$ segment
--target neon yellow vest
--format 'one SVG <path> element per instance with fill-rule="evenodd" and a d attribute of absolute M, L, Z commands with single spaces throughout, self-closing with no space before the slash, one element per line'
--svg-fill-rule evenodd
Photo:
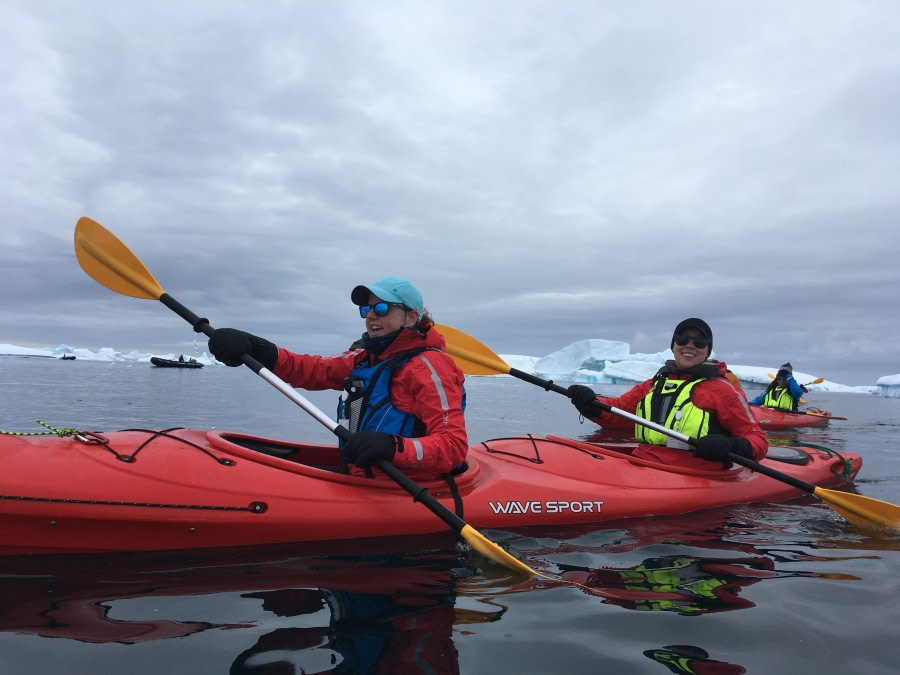
<path fill-rule="evenodd" d="M 690 398 L 691 390 L 706 378 L 693 380 L 666 380 L 655 383 L 649 392 L 639 403 L 636 409 L 636 415 L 694 438 L 705 436 L 709 431 L 709 413 L 693 405 Z M 682 443 L 662 433 L 636 423 L 635 428 L 635 438 L 642 442 L 653 445 L 679 447 L 687 447 Z"/>
<path fill-rule="evenodd" d="M 796 403 L 788 387 L 776 387 L 767 393 L 763 401 L 763 406 L 774 409 L 781 410 L 792 411 L 796 409 Z"/>
<path fill-rule="evenodd" d="M 670 566 L 663 568 L 641 565 L 632 570 L 626 570 L 618 572 L 624 582 L 624 588 L 630 590 L 644 590 L 659 593 L 669 593 L 678 592 L 696 598 L 695 603 L 688 600 L 654 600 L 646 598 L 635 601 L 635 608 L 640 610 L 658 611 L 703 612 L 708 610 L 701 604 L 695 604 L 703 599 L 718 600 L 714 590 L 728 582 L 716 577 L 700 572 L 696 566 L 699 561 L 691 557 L 680 557 L 670 561 Z M 679 574 L 679 570 L 692 567 L 684 576 Z"/>

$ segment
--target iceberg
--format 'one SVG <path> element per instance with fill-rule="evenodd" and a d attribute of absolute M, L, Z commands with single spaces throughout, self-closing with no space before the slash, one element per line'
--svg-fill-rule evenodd
<path fill-rule="evenodd" d="M 624 384 L 637 383 L 650 379 L 666 361 L 675 358 L 670 348 L 654 354 L 631 353 L 628 343 L 596 339 L 589 339 L 576 342 L 546 356 L 537 358 L 518 355 L 499 355 L 510 366 L 522 371 L 545 379 L 590 384 Z M 805 385 L 811 391 L 873 394 L 888 397 L 900 397 L 900 374 L 880 377 L 875 386 L 849 386 L 826 380 L 818 384 L 810 384 L 817 376 L 795 370 L 794 375 L 798 382 Z M 729 369 L 745 385 L 767 386 L 771 380 L 768 374 L 776 372 L 776 367 L 747 366 L 729 364 Z"/>
<path fill-rule="evenodd" d="M 900 398 L 900 374 L 890 375 L 880 377 L 876 382 L 877 394 L 883 397 L 894 398 Z"/>
<path fill-rule="evenodd" d="M 589 339 L 575 342 L 562 349 L 542 357 L 522 355 L 499 355 L 507 364 L 519 370 L 542 378 L 574 383 L 597 384 L 621 384 L 638 383 L 650 378 L 673 354 L 669 349 L 653 354 L 631 353 L 629 343 L 599 339 Z M 94 351 L 62 344 L 56 347 L 34 348 L 0 343 L 0 357 L 53 358 L 57 359 L 64 355 L 74 355 L 77 360 L 130 363 L 149 363 L 151 357 L 155 356 L 175 360 L 179 354 L 154 354 L 134 351 L 123 353 L 107 346 Z M 900 374 L 881 376 L 874 386 L 849 386 L 825 380 L 821 384 L 807 384 L 809 391 L 860 393 L 900 399 Z M 770 381 L 769 374 L 775 372 L 776 367 L 749 366 L 729 364 L 729 369 L 745 384 L 766 386 Z M 192 357 L 205 365 L 223 365 L 205 351 Z M 813 381 L 817 376 L 794 370 L 794 377 L 802 384 Z"/>

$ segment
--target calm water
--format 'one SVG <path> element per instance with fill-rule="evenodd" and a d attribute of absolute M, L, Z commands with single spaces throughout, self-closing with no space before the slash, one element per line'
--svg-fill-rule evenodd
<path fill-rule="evenodd" d="M 628 521 L 615 527 L 515 532 L 483 531 L 532 566 L 581 584 L 526 581 L 484 560 L 460 556 L 449 537 L 357 543 L 315 549 L 299 546 L 199 555 L 176 554 L 0 559 L 0 673 L 292 673 L 349 672 L 576 673 L 796 673 L 819 672 L 896 673 L 900 654 L 897 601 L 900 597 L 900 538 L 875 536 L 847 525 L 814 497 L 787 504 L 742 506 L 675 517 Z M 234 429 L 296 439 L 330 441 L 332 434 L 246 369 L 161 370 L 148 365 L 0 358 L 1 431 L 40 431 L 36 418 L 54 426 L 98 430 L 182 426 Z M 809 394 L 809 404 L 849 418 L 822 429 L 769 434 L 774 444 L 796 438 L 862 454 L 865 462 L 855 489 L 868 496 L 900 504 L 900 400 L 850 394 Z M 510 378 L 470 379 L 468 416 L 471 441 L 526 432 L 588 437 L 596 427 L 581 424 L 564 398 Z M 307 397 L 330 414 L 334 408 L 336 392 L 310 393 Z"/>

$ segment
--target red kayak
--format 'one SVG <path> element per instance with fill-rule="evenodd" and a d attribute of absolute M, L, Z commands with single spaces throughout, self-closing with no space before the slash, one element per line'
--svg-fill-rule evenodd
<path fill-rule="evenodd" d="M 448 526 L 391 481 L 356 477 L 340 472 L 341 464 L 336 446 L 292 442 L 223 431 L 176 429 L 162 431 L 132 430 L 104 433 L 84 432 L 73 437 L 0 436 L 0 460 L 4 468 L 0 484 L 0 554 L 141 551 L 206 548 L 428 534 L 444 531 Z M 491 440 L 470 447 L 468 470 L 456 478 L 466 520 L 472 527 L 506 529 L 536 525 L 594 524 L 630 517 L 682 513 L 737 503 L 783 501 L 807 494 L 780 481 L 744 468 L 702 471 L 667 466 L 629 456 L 632 444 L 596 444 L 555 437 L 522 437 Z M 763 462 L 783 473 L 820 486 L 834 486 L 852 480 L 862 465 L 859 455 L 845 454 L 843 459 L 816 447 L 786 450 L 771 448 L 772 456 Z M 438 501 L 454 511 L 454 500 L 446 481 L 424 484 Z"/>
<path fill-rule="evenodd" d="M 811 408 L 805 411 L 791 412 L 759 406 L 752 406 L 751 408 L 760 426 L 765 430 L 777 430 L 801 427 L 813 427 L 826 426 L 831 419 L 846 419 L 841 417 L 836 417 L 829 412 Z"/>

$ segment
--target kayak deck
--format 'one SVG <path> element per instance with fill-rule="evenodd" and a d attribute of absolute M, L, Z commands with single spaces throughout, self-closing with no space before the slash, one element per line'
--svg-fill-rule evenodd
<path fill-rule="evenodd" d="M 0 554 L 171 550 L 429 534 L 446 530 L 448 526 L 391 481 L 344 474 L 336 446 L 293 442 L 225 431 L 171 430 L 130 430 L 63 438 L 15 436 L 0 439 L 0 458 L 6 468 L 0 482 Z M 562 438 L 525 436 L 490 440 L 471 446 L 468 457 L 469 469 L 455 479 L 466 522 L 476 528 L 508 529 L 536 525 L 595 524 L 623 518 L 682 513 L 742 502 L 787 500 L 805 494 L 782 482 L 742 468 L 702 471 L 662 465 L 629 456 L 630 444 L 598 444 Z M 852 478 L 862 465 L 858 455 L 847 455 L 846 475 L 843 461 L 816 448 L 796 449 L 793 463 L 763 460 L 780 471 L 818 485 L 837 485 Z M 444 506 L 454 511 L 454 497 L 447 481 L 420 482 Z"/>
<path fill-rule="evenodd" d="M 811 409 L 801 412 L 792 412 L 757 406 L 753 406 L 751 409 L 758 423 L 763 430 L 778 430 L 805 427 L 826 427 L 833 416 L 831 412 Z"/>

